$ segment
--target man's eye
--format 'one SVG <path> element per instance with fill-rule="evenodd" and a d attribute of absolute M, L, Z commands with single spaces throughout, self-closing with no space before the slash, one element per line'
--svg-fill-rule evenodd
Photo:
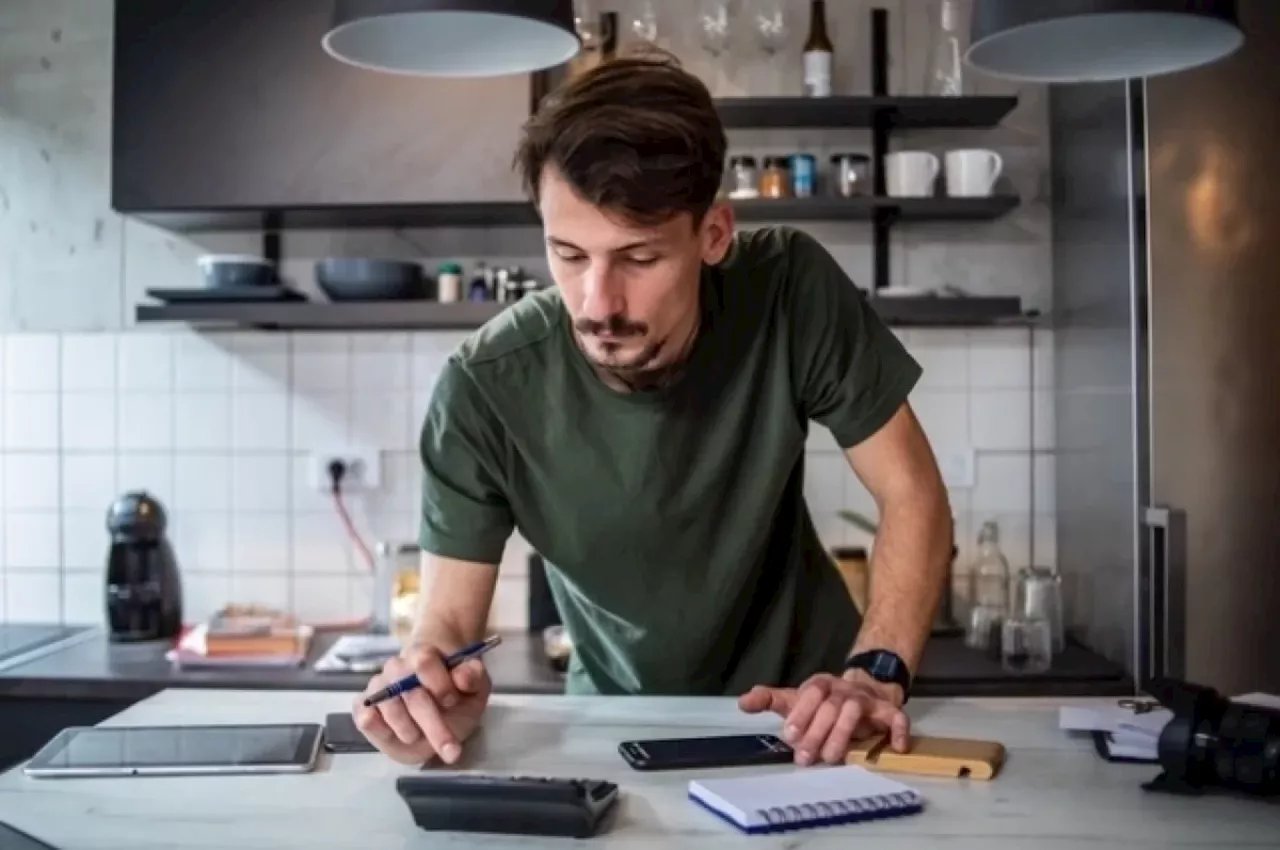
<path fill-rule="evenodd" d="M 562 261 L 570 263 L 575 263 L 585 261 L 585 255 L 570 254 L 566 255 L 558 252 L 557 256 Z"/>
<path fill-rule="evenodd" d="M 633 265 L 645 267 L 654 265 L 661 258 L 655 257 L 629 257 L 628 261 Z"/>

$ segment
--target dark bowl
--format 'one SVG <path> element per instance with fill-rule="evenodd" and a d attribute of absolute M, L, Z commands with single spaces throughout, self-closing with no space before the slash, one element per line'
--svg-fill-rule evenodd
<path fill-rule="evenodd" d="M 316 283 L 331 301 L 421 300 L 429 297 L 428 284 L 421 265 L 415 262 L 400 260 L 353 258 L 325 258 L 315 264 Z"/>
<path fill-rule="evenodd" d="M 265 259 L 248 255 L 206 255 L 198 258 L 197 263 L 202 271 L 206 287 L 214 289 L 225 288 L 238 288 L 250 286 L 272 286 L 278 283 L 276 271 L 272 264 Z"/>

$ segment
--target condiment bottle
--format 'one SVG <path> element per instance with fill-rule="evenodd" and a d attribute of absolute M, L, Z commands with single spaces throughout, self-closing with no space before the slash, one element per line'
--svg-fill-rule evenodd
<path fill-rule="evenodd" d="M 453 263 L 446 263 L 439 267 L 437 277 L 437 297 L 440 303 L 451 303 L 460 301 L 462 297 L 462 269 L 460 265 Z"/>
<path fill-rule="evenodd" d="M 824 0 L 811 0 L 810 25 L 808 35 L 803 48 L 804 96 L 813 97 L 829 97 L 832 93 L 832 82 L 833 46 L 827 32 Z"/>

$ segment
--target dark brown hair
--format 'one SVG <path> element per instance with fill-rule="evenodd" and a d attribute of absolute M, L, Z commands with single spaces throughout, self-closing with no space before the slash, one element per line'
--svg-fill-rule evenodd
<path fill-rule="evenodd" d="M 537 204 L 543 169 L 550 165 L 583 197 L 599 208 L 616 211 L 638 224 L 657 224 L 687 211 L 697 225 L 715 200 L 722 182 L 727 139 L 709 90 L 697 77 L 684 70 L 672 54 L 653 48 L 642 48 L 614 58 L 567 81 L 547 98 L 526 124 L 514 162 L 529 197 Z"/>

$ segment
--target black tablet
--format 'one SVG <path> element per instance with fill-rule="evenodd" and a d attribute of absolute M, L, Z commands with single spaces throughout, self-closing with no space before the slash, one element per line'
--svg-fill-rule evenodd
<path fill-rule="evenodd" d="M 70 727 L 55 735 L 23 768 L 28 776 L 44 778 L 137 775 L 183 775 L 265 773 L 304 773 L 314 768 L 323 734 L 322 725 L 314 723 L 290 724 L 104 727 Z"/>

